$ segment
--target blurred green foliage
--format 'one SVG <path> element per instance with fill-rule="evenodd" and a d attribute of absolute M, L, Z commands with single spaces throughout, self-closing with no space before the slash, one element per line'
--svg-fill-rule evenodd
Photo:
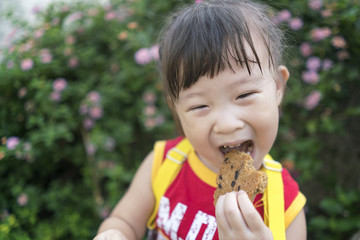
<path fill-rule="evenodd" d="M 47 9 L 38 9 L 36 23 L 29 24 L 16 18 L 10 12 L 6 15 L 17 24 L 8 44 L 1 52 L 0 83 L 0 239 L 90 239 L 94 236 L 101 221 L 109 212 L 125 191 L 139 163 L 151 149 L 155 140 L 173 137 L 177 134 L 163 98 L 156 62 L 158 57 L 156 39 L 165 17 L 179 6 L 192 1 L 168 1 L 156 0 L 114 1 L 102 5 L 91 1 L 51 4 Z M 360 2 L 348 0 L 337 1 L 333 0 L 291 1 L 282 0 L 272 4 L 277 11 L 273 13 L 274 23 L 285 30 L 289 49 L 284 64 L 289 67 L 291 74 L 281 116 L 279 135 L 271 154 L 288 168 L 299 183 L 308 200 L 306 208 L 309 239 L 347 239 L 360 229 L 360 213 L 359 142 L 360 90 L 358 55 L 360 51 Z"/>

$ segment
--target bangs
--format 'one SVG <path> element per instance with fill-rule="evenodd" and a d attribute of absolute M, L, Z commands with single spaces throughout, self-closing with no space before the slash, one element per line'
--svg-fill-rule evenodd
<path fill-rule="evenodd" d="M 241 6 L 241 2 L 223 1 L 212 1 L 196 4 L 189 8 L 183 10 L 178 14 L 172 17 L 170 25 L 166 26 L 164 34 L 160 38 L 160 65 L 165 95 L 168 102 L 174 103 L 178 98 L 181 90 L 189 88 L 201 77 L 205 75 L 212 78 L 229 67 L 233 72 L 233 64 L 239 65 L 246 68 L 250 76 L 253 63 L 255 63 L 262 72 L 261 62 L 257 51 L 261 51 L 267 54 L 266 58 L 269 65 L 274 65 L 274 61 L 270 49 L 271 36 L 268 33 L 267 26 L 259 22 L 268 19 L 263 11 L 259 11 L 258 8 L 249 9 L 248 3 L 245 7 Z M 254 42 L 260 46 L 255 46 Z M 252 41 L 254 37 L 256 41 Z"/>

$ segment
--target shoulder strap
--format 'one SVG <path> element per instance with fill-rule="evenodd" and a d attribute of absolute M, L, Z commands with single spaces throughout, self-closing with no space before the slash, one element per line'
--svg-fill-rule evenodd
<path fill-rule="evenodd" d="M 263 197 L 264 201 L 264 218 L 265 224 L 269 227 L 272 232 L 274 239 L 279 240 L 285 240 L 286 238 L 285 232 L 284 201 L 284 189 L 282 177 L 282 167 L 280 163 L 271 159 L 268 155 L 263 162 L 263 169 L 268 177 L 268 185 L 265 191 Z"/>
<path fill-rule="evenodd" d="M 161 197 L 162 197 L 169 186 L 173 181 L 179 172 L 182 166 L 182 164 L 187 158 L 188 153 L 191 151 L 192 147 L 190 143 L 187 139 L 183 139 L 174 147 L 167 152 L 166 157 L 163 163 L 160 167 L 157 174 L 154 177 L 152 185 L 153 186 L 153 190 L 155 197 L 155 206 L 153 212 L 148 220 L 147 225 L 149 229 L 155 229 L 155 220 L 157 213 Z M 158 156 L 156 153 L 154 157 Z M 153 160 L 156 161 L 156 159 Z"/>

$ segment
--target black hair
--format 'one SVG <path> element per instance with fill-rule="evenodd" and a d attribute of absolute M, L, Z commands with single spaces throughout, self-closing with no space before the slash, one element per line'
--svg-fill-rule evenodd
<path fill-rule="evenodd" d="M 267 63 L 272 72 L 277 73 L 276 67 L 280 65 L 283 48 L 283 40 L 282 33 L 272 22 L 270 16 L 272 10 L 268 6 L 254 1 L 240 0 L 210 0 L 186 6 L 170 16 L 169 20 L 163 29 L 159 37 L 160 69 L 163 85 L 164 93 L 169 106 L 172 110 L 181 90 L 189 88 L 201 77 L 206 75 L 212 78 L 228 67 L 233 70 L 232 62 L 245 68 L 251 74 L 250 64 L 256 63 L 262 72 L 264 63 L 259 58 L 258 50 L 264 49 L 267 54 Z"/>

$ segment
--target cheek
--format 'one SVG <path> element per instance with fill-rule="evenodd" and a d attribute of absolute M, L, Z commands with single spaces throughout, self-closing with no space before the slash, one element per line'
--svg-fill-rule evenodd
<path fill-rule="evenodd" d="M 182 121 L 181 119 L 182 127 L 182 128 L 186 137 L 189 138 L 198 139 L 204 136 L 204 131 L 205 133 L 204 126 L 205 125 L 200 124 L 196 121 L 191 121 L 188 119 L 183 119 Z"/>
<path fill-rule="evenodd" d="M 177 115 L 182 128 L 182 130 L 185 136 L 188 137 L 193 133 L 194 124 L 197 124 L 193 121 L 191 121 L 191 118 L 184 116 L 184 114 L 178 111 L 177 110 Z"/>
<path fill-rule="evenodd" d="M 274 97 L 266 99 L 260 103 L 259 104 L 256 108 L 258 110 L 250 112 L 252 118 L 253 128 L 256 130 L 257 134 L 262 136 L 261 139 L 263 139 L 268 142 L 270 142 L 274 141 L 277 134 L 279 119 L 279 110 Z"/>

